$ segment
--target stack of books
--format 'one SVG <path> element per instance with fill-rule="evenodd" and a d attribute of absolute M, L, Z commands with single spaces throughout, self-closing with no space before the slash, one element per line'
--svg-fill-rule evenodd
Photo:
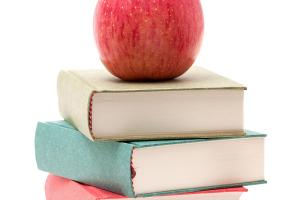
<path fill-rule="evenodd" d="M 59 109 L 64 121 L 38 122 L 36 132 L 35 143 L 36 159 L 38 168 L 49 173 L 46 183 L 46 200 L 92 200 L 111 199 L 180 200 L 238 200 L 243 192 L 248 191 L 244 186 L 255 184 L 265 183 L 264 172 L 264 139 L 266 135 L 252 131 L 244 130 L 243 123 L 243 96 L 246 88 L 242 85 L 229 79 L 199 67 L 195 67 L 177 79 L 160 82 L 124 82 L 109 75 L 106 71 L 96 70 L 79 70 L 61 71 L 58 77 L 58 93 Z"/>

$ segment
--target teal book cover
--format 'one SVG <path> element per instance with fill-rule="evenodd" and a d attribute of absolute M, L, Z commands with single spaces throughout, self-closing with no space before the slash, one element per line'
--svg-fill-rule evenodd
<path fill-rule="evenodd" d="M 200 143 L 206 143 L 212 141 L 217 141 L 241 139 L 254 138 L 264 138 L 266 135 L 250 131 L 246 131 L 246 135 L 241 137 L 229 138 L 201 139 L 162 140 L 154 141 L 139 141 L 125 142 L 103 141 L 92 141 L 88 139 L 71 125 L 64 121 L 57 121 L 55 122 L 39 122 L 36 129 L 35 144 L 36 161 L 39 169 L 59 176 L 104 189 L 130 197 L 159 195 L 202 190 L 238 186 L 242 186 L 254 184 L 265 183 L 264 179 L 255 179 L 247 181 L 221 184 L 215 185 L 209 185 L 198 187 L 180 188 L 176 188 L 169 190 L 160 190 L 148 192 L 142 190 L 138 192 L 138 187 L 134 187 L 133 179 L 139 171 L 133 167 L 132 161 L 133 157 L 133 152 L 139 149 L 143 149 L 168 146 L 173 146 L 185 144 Z M 157 177 L 157 184 L 160 184 L 159 177 Z"/>

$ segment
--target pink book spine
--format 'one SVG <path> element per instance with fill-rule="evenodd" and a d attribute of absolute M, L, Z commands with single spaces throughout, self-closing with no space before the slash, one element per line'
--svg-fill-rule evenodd
<path fill-rule="evenodd" d="M 45 190 L 46 196 L 46 200 L 98 200 L 127 198 L 127 197 L 101 189 L 91 186 L 86 185 L 61 177 L 50 174 L 46 181 Z M 194 194 L 217 193 L 224 192 L 247 192 L 247 189 L 243 187 L 238 187 L 236 188 L 228 188 L 224 189 L 210 190 L 178 194 L 175 195 Z"/>
<path fill-rule="evenodd" d="M 50 174 L 47 178 L 45 186 L 46 200 L 93 200 L 110 199 L 114 198 L 116 199 L 121 198 L 125 198 L 125 197 L 105 190 L 99 189 L 95 187 L 90 186 L 81 184 L 74 181 Z"/>

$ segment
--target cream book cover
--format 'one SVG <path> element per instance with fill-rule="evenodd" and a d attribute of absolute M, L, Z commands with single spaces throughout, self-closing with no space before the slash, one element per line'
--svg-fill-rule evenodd
<path fill-rule="evenodd" d="M 243 135 L 243 95 L 246 87 L 234 81 L 200 67 L 195 66 L 179 78 L 167 81 L 157 82 L 124 82 L 112 76 L 105 70 L 68 70 L 60 72 L 58 78 L 58 88 L 59 109 L 63 118 L 71 123 L 91 140 L 138 140 L 151 139 L 190 138 L 213 137 Z"/>

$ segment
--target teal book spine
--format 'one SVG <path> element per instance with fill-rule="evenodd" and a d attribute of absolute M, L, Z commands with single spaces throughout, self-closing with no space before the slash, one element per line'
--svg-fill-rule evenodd
<path fill-rule="evenodd" d="M 129 197 L 134 197 L 131 179 L 131 158 L 133 145 L 128 143 L 114 142 L 93 142 L 76 130 L 70 125 L 63 121 L 58 122 L 38 123 L 36 131 L 35 142 L 35 148 L 37 165 L 39 169 L 57 175 L 80 182 L 109 190 L 113 192 L 125 195 Z"/>
<path fill-rule="evenodd" d="M 197 142 L 206 142 L 210 140 L 226 140 L 226 138 L 202 139 L 161 140 L 151 141 L 124 142 L 104 141 L 92 141 L 90 140 L 65 121 L 59 121 L 57 122 L 49 122 L 43 123 L 39 122 L 37 126 L 35 140 L 35 148 L 37 165 L 39 169 L 53 174 L 59 176 L 104 189 L 130 197 L 142 196 L 144 197 L 149 196 L 190 192 L 220 188 L 241 186 L 264 183 L 265 181 L 261 180 L 243 183 L 220 185 L 206 187 L 190 188 L 184 188 L 176 190 L 156 192 L 136 195 L 133 188 L 132 179 L 135 171 L 131 169 L 132 153 L 134 149 L 166 145 Z M 241 136 L 242 138 L 249 137 L 265 137 L 265 134 L 259 134 L 255 132 L 247 131 L 245 136 Z"/>

